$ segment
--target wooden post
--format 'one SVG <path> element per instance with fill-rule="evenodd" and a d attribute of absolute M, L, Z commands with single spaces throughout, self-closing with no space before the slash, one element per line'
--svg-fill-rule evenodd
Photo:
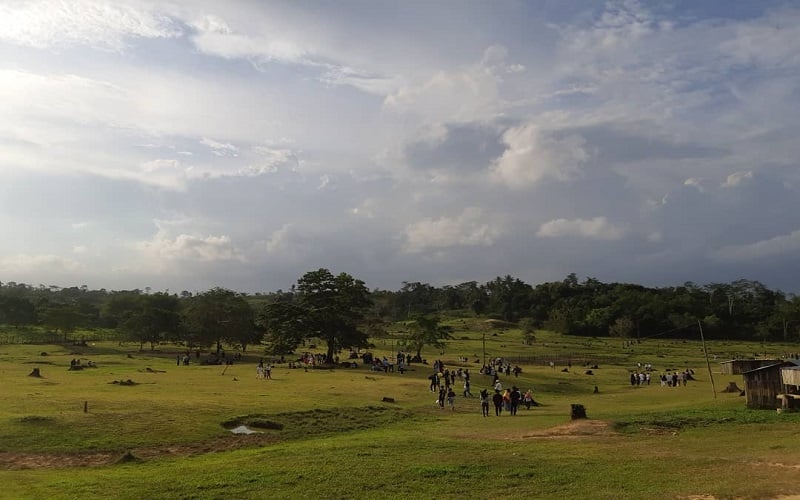
<path fill-rule="evenodd" d="M 712 390 L 714 395 L 714 399 L 718 398 L 717 397 L 712 371 L 711 369 L 703 333 L 701 321 L 698 319 L 698 324 L 700 332 L 701 340 L 708 371 L 712 387 Z"/>

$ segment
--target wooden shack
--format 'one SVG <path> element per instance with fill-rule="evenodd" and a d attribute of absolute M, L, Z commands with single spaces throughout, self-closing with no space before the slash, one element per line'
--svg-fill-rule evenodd
<path fill-rule="evenodd" d="M 773 364 L 761 367 L 742 373 L 744 380 L 746 400 L 746 404 L 748 408 L 759 409 L 775 409 L 780 405 L 777 396 L 784 392 L 783 387 L 782 368 L 796 366 L 793 362 L 785 361 L 773 361 Z"/>
<path fill-rule="evenodd" d="M 776 364 L 782 361 L 778 359 L 736 359 L 725 361 L 720 363 L 721 373 L 725 375 L 740 375 L 748 371 L 754 370 L 762 367 Z"/>

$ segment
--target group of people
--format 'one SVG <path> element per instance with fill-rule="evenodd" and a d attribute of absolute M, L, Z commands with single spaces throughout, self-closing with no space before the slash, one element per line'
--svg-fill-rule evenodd
<path fill-rule="evenodd" d="M 532 406 L 540 406 L 533 398 L 532 391 L 530 388 L 523 394 L 515 385 L 503 392 L 499 380 L 495 384 L 494 394 L 490 397 L 494 407 L 496 416 L 501 416 L 504 410 L 511 416 L 515 416 L 521 403 L 529 410 Z M 485 389 L 480 392 L 480 398 L 482 413 L 484 417 L 489 417 L 489 406 L 490 398 L 488 389 Z"/>
<path fill-rule="evenodd" d="M 502 358 L 498 357 L 491 360 L 481 368 L 480 373 L 494 377 L 500 374 L 503 374 L 507 376 L 513 375 L 517 378 L 522 371 L 522 369 L 517 365 L 513 366 L 513 367 Z"/>
<path fill-rule="evenodd" d="M 270 363 L 265 363 L 262 357 L 257 366 L 256 372 L 257 372 L 256 379 L 272 379 L 271 375 L 272 367 Z"/>
<path fill-rule="evenodd" d="M 688 368 L 683 371 L 668 369 L 658 377 L 661 386 L 675 387 L 682 386 L 686 386 L 689 380 L 694 380 L 694 371 Z M 638 363 L 637 370 L 630 372 L 630 382 L 631 386 L 635 386 L 650 385 L 652 379 L 651 372 L 653 369 L 651 364 L 644 364 Z"/>
<path fill-rule="evenodd" d="M 492 377 L 492 385 L 495 393 L 490 396 L 490 389 L 480 390 L 479 399 L 483 416 L 489 416 L 489 408 L 490 400 L 495 406 L 495 415 L 500 416 L 504 410 L 510 415 L 516 415 L 520 405 L 524 405 L 528 410 L 532 406 L 540 405 L 534 400 L 531 388 L 524 393 L 515 386 L 503 390 L 502 383 L 499 378 L 499 367 L 507 368 L 511 372 L 510 365 L 498 365 L 496 368 L 492 362 L 491 370 L 487 370 L 483 373 Z M 471 391 L 471 380 L 469 369 L 458 368 L 453 370 L 446 368 L 441 360 L 435 360 L 434 365 L 434 371 L 428 378 L 430 382 L 429 390 L 437 394 L 436 404 L 442 409 L 446 407 L 455 410 L 456 391 L 454 387 L 458 381 L 463 381 L 463 397 L 468 398 L 474 397 Z"/>

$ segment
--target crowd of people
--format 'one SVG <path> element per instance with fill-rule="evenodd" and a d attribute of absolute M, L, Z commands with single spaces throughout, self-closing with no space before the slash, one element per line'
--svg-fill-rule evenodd
<path fill-rule="evenodd" d="M 694 371 L 688 368 L 684 370 L 678 370 L 668 369 L 659 375 L 658 378 L 662 387 L 673 387 L 686 386 L 689 380 L 694 380 Z M 637 368 L 630 373 L 630 382 L 631 386 L 639 386 L 650 385 L 653 377 L 652 372 L 654 367 L 649 363 L 637 363 Z"/>
<path fill-rule="evenodd" d="M 483 367 L 479 372 L 492 378 L 491 388 L 482 389 L 479 393 L 479 401 L 483 417 L 489 416 L 489 405 L 491 401 L 494 405 L 496 417 L 502 415 L 503 411 L 512 416 L 517 414 L 518 406 L 523 405 L 528 409 L 539 404 L 534 400 L 532 388 L 523 393 L 516 385 L 504 390 L 500 377 L 501 373 L 513 373 L 516 377 L 521 370 L 518 366 L 512 369 L 510 364 L 505 363 L 501 358 L 497 358 Z M 428 376 L 430 392 L 437 394 L 436 405 L 442 409 L 446 407 L 455 410 L 456 392 L 455 387 L 457 383 L 463 383 L 463 390 L 462 394 L 464 398 L 473 398 L 471 375 L 468 368 L 448 369 L 441 360 L 435 360 L 433 367 L 433 373 Z M 490 390 L 494 390 L 494 394 L 490 396 Z"/>

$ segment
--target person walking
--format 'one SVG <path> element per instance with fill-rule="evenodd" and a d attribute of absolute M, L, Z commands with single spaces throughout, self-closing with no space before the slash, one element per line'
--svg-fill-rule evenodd
<path fill-rule="evenodd" d="M 492 397 L 492 399 L 495 409 L 496 416 L 501 416 L 503 405 L 503 396 L 499 390 L 495 390 L 495 394 Z"/>
<path fill-rule="evenodd" d="M 454 405 L 456 394 L 453 389 L 452 387 L 448 390 L 447 395 L 447 402 L 450 409 L 452 412 L 454 409 Z"/>

